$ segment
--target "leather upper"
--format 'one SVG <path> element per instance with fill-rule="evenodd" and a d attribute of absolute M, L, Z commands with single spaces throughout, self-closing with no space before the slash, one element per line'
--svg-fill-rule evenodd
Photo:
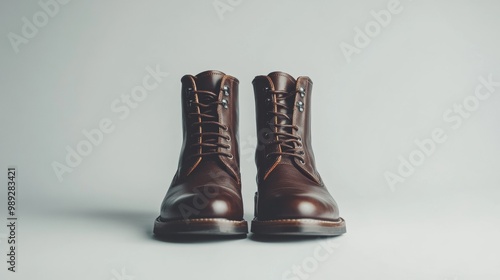
<path fill-rule="evenodd" d="M 183 140 L 178 168 L 161 206 L 160 219 L 165 220 L 177 220 L 203 218 L 223 218 L 233 220 L 243 220 L 243 208 L 241 196 L 241 183 L 239 163 L 238 126 L 238 79 L 218 71 L 205 71 L 195 76 L 186 75 L 181 79 L 182 85 L 182 108 Z"/>
<path fill-rule="evenodd" d="M 313 83 L 309 77 L 300 77 L 295 79 L 288 74 L 281 72 L 273 72 L 265 76 L 257 76 L 253 81 L 256 107 L 258 146 L 256 152 L 257 177 L 258 191 L 255 199 L 256 204 L 255 215 L 258 220 L 289 219 L 298 219 L 305 218 L 335 221 L 339 219 L 338 206 L 324 185 L 319 174 L 316 169 L 314 155 L 311 145 L 310 116 L 312 87 Z"/>

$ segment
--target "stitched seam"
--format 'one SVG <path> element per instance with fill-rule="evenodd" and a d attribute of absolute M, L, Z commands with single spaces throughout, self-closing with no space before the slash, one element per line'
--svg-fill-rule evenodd
<path fill-rule="evenodd" d="M 266 172 L 263 178 L 263 180 L 265 180 L 278 164 L 281 162 L 282 156 L 280 155 L 275 162 Z M 270 77 L 266 76 L 267 79 L 270 86 L 271 88 L 272 86 L 272 90 L 276 90 L 275 89 L 274 85 Z M 279 152 L 281 152 L 281 148 L 282 147 L 278 146 L 279 150 Z M 277 116 L 275 116 L 275 122 L 277 122 Z M 275 132 L 277 132 L 277 127 L 275 127 Z M 277 111 L 277 105 L 274 105 L 276 108 Z M 275 101 L 274 99 L 273 101 Z"/>
<path fill-rule="evenodd" d="M 284 77 L 291 81 L 295 83 L 297 81 L 290 77 L 290 76 L 278 73 L 275 73 L 269 76 L 279 76 Z"/>
<path fill-rule="evenodd" d="M 242 223 L 246 222 L 243 220 L 239 221 L 235 220 L 230 220 L 219 218 L 197 218 L 195 219 L 178 220 L 174 220 L 168 221 L 170 220 L 164 221 L 163 222 L 160 218 L 159 220 L 160 222 L 171 223 L 184 223 L 188 222 L 207 221 L 213 221 L 231 223 Z"/>
<path fill-rule="evenodd" d="M 235 177 L 238 184 L 240 183 L 241 179 L 237 172 L 232 167 L 230 163 L 227 163 L 231 161 L 231 160 L 225 156 L 219 155 L 219 158 Z M 225 98 L 224 97 L 221 93 L 222 89 L 223 86 L 228 79 L 228 77 L 226 74 L 221 80 L 219 95 L 220 96 L 218 101 L 220 101 Z M 217 113 L 219 117 L 218 120 L 219 124 L 221 122 L 221 118 L 223 113 L 225 109 L 222 108 L 222 106 L 217 106 Z M 234 151 L 232 153 L 234 162 L 236 163 L 236 151 L 232 150 Z M 222 128 L 219 127 L 219 131 L 218 132 L 222 134 L 223 133 Z M 217 151 L 222 152 L 223 148 L 219 147 Z M 221 143 L 222 139 L 218 137 L 218 143 Z M 232 108 L 228 108 L 227 110 L 232 110 Z M 229 104 L 229 98 L 227 98 L 228 102 Z"/>
<path fill-rule="evenodd" d="M 190 175 L 196 168 L 198 166 L 202 159 L 201 157 L 198 157 L 197 161 L 196 161 L 186 174 L 186 176 Z M 191 76 L 191 82 L 194 90 L 197 90 L 197 86 L 193 78 Z M 201 134 L 200 135 L 198 138 L 198 143 L 201 143 Z M 199 151 L 201 154 L 202 152 L 202 146 L 200 146 Z M 201 133 L 202 131 L 201 125 L 199 128 L 199 132 Z M 199 114 L 200 111 L 200 108 L 198 106 L 197 110 Z M 200 122 L 201 121 L 201 117 L 198 117 L 198 121 Z M 196 102 L 198 102 L 198 98 L 196 94 Z"/>
<path fill-rule="evenodd" d="M 271 167 L 265 175 L 263 179 L 264 180 L 268 177 L 270 173 L 274 170 L 277 165 L 281 162 L 282 156 L 279 156 L 276 162 Z"/>
<path fill-rule="evenodd" d="M 236 78 L 232 76 L 220 73 L 214 72 L 207 72 L 209 73 L 205 73 L 199 76 L 196 76 L 197 78 L 207 76 L 222 76 L 232 80 L 236 83 L 239 84 L 239 80 Z"/>
<path fill-rule="evenodd" d="M 299 168 L 304 171 L 312 177 L 317 183 L 322 183 L 319 181 L 321 181 L 319 177 L 316 170 L 312 169 L 317 173 L 313 173 L 308 170 L 303 166 L 302 165 L 297 158 L 294 158 L 294 162 L 298 165 L 299 165 Z M 306 88 L 306 92 L 308 92 L 310 91 L 310 87 L 309 82 L 312 86 L 312 81 L 310 81 L 309 77 L 303 77 L 306 78 L 306 82 L 307 82 L 305 86 Z M 296 118 L 294 117 L 293 120 L 293 125 L 295 125 Z M 296 109 L 296 107 L 294 105 L 294 112 Z M 306 111 L 306 107 L 304 110 L 303 114 Z M 294 115 L 295 117 L 297 113 L 295 112 L 294 113 Z M 299 85 L 300 84 L 297 84 L 297 88 Z M 307 106 L 310 106 L 308 103 Z M 311 143 L 308 144 L 311 145 Z"/>
<path fill-rule="evenodd" d="M 341 220 L 337 221 L 327 221 L 323 220 L 307 219 L 282 219 L 268 220 L 262 221 L 258 220 L 254 220 L 254 222 L 264 223 L 273 222 L 294 222 L 313 223 L 321 223 L 334 224 L 338 224 L 343 222 L 345 221 L 341 218 L 338 218 Z"/>

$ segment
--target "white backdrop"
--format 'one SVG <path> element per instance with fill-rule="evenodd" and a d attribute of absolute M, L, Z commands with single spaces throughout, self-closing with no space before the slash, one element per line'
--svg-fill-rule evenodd
<path fill-rule="evenodd" d="M 18 166 L 18 240 L 16 273 L 7 271 L 8 263 L 0 265 L 2 279 L 248 279 L 498 279 L 500 275 L 499 207 L 500 161 L 500 39 L 498 35 L 500 3 L 496 1 L 438 1 L 415 0 L 337 1 L 257 1 L 235 0 L 177 1 L 1 1 L 0 6 L 0 59 L 0 169 L 5 183 L 7 166 Z M 247 239 L 186 243 L 161 242 L 152 238 L 152 224 L 176 168 L 181 142 L 180 77 L 211 69 L 221 70 L 240 79 L 240 134 L 244 201 L 247 221 L 252 219 L 256 169 L 252 158 L 256 144 L 254 102 L 251 82 L 254 76 L 277 70 L 310 77 L 314 81 L 312 112 L 313 145 L 319 170 L 347 222 L 348 233 L 338 238 L 277 240 Z M 7 259 L 9 230 L 0 226 L 0 253 Z M 7 189 L 1 188 L 0 217 L 7 224 Z M 141 85 L 149 75 L 155 87 L 141 92 Z M 94 135 L 92 143 L 85 134 Z"/>

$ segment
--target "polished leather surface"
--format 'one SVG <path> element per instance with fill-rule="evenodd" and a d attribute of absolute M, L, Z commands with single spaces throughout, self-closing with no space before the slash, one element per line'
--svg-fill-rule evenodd
<path fill-rule="evenodd" d="M 259 141 L 256 153 L 257 177 L 258 191 L 255 197 L 255 219 L 261 221 L 287 219 L 315 219 L 333 221 L 339 221 L 339 211 L 336 202 L 329 193 L 316 169 L 314 156 L 311 144 L 310 118 L 312 85 L 311 79 L 307 77 L 294 78 L 288 74 L 281 72 L 273 72 L 266 76 L 257 76 L 253 81 L 256 105 L 257 131 Z"/>
<path fill-rule="evenodd" d="M 218 71 L 205 71 L 195 76 L 185 75 L 181 80 L 182 84 L 183 140 L 178 169 L 173 179 L 170 187 L 162 203 L 160 219 L 164 221 L 211 218 L 238 220 L 243 220 L 243 207 L 241 195 L 241 184 L 239 163 L 238 130 L 238 79 Z"/>

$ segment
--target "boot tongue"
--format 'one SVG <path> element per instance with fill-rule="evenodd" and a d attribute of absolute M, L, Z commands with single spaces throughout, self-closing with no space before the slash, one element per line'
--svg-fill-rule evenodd
<path fill-rule="evenodd" d="M 271 80 L 273 83 L 275 90 L 290 92 L 294 90 L 295 90 L 296 82 L 294 78 L 288 74 L 283 72 L 276 71 L 276 72 L 269 73 L 268 76 Z"/>
<path fill-rule="evenodd" d="M 220 71 L 212 70 L 202 72 L 195 76 L 196 78 L 196 82 L 197 90 L 203 90 L 212 92 L 218 95 L 220 91 L 221 80 L 226 74 Z M 199 97 L 201 102 L 204 103 L 214 101 L 214 97 L 204 94 L 200 94 Z"/>
<path fill-rule="evenodd" d="M 208 70 L 210 71 L 206 71 L 202 72 L 195 76 L 196 78 L 196 85 L 198 90 L 205 90 L 210 91 L 217 94 L 220 90 L 220 86 L 222 78 L 225 76 L 225 73 L 219 71 L 213 70 Z"/>
<path fill-rule="evenodd" d="M 277 93 L 277 103 L 285 105 L 288 109 L 283 108 L 285 107 L 279 106 L 277 108 L 278 112 L 284 113 L 290 117 L 290 120 L 286 119 L 287 118 L 281 116 L 277 118 L 277 123 L 284 125 L 289 125 L 293 122 L 291 122 L 294 105 L 295 96 L 293 93 L 296 88 L 296 81 L 293 77 L 286 73 L 282 72 L 273 72 L 267 75 L 271 80 L 274 86 L 274 90 L 286 92 L 287 93 Z M 281 132 L 292 133 L 292 128 L 286 128 L 278 127 L 278 131 Z"/>
<path fill-rule="evenodd" d="M 278 72 L 273 72 L 268 75 L 272 82 L 276 91 L 282 91 L 286 93 L 280 93 L 276 96 L 281 100 L 276 100 L 280 103 L 285 105 L 289 108 L 288 110 L 280 106 L 278 107 L 278 111 L 286 114 L 291 117 L 293 111 L 294 101 L 295 97 L 293 93 L 296 88 L 296 80 L 290 75 L 286 73 L 276 71 Z M 286 120 L 283 118 L 279 118 L 280 123 L 285 124 Z M 282 98 L 287 97 L 286 100 Z"/>

